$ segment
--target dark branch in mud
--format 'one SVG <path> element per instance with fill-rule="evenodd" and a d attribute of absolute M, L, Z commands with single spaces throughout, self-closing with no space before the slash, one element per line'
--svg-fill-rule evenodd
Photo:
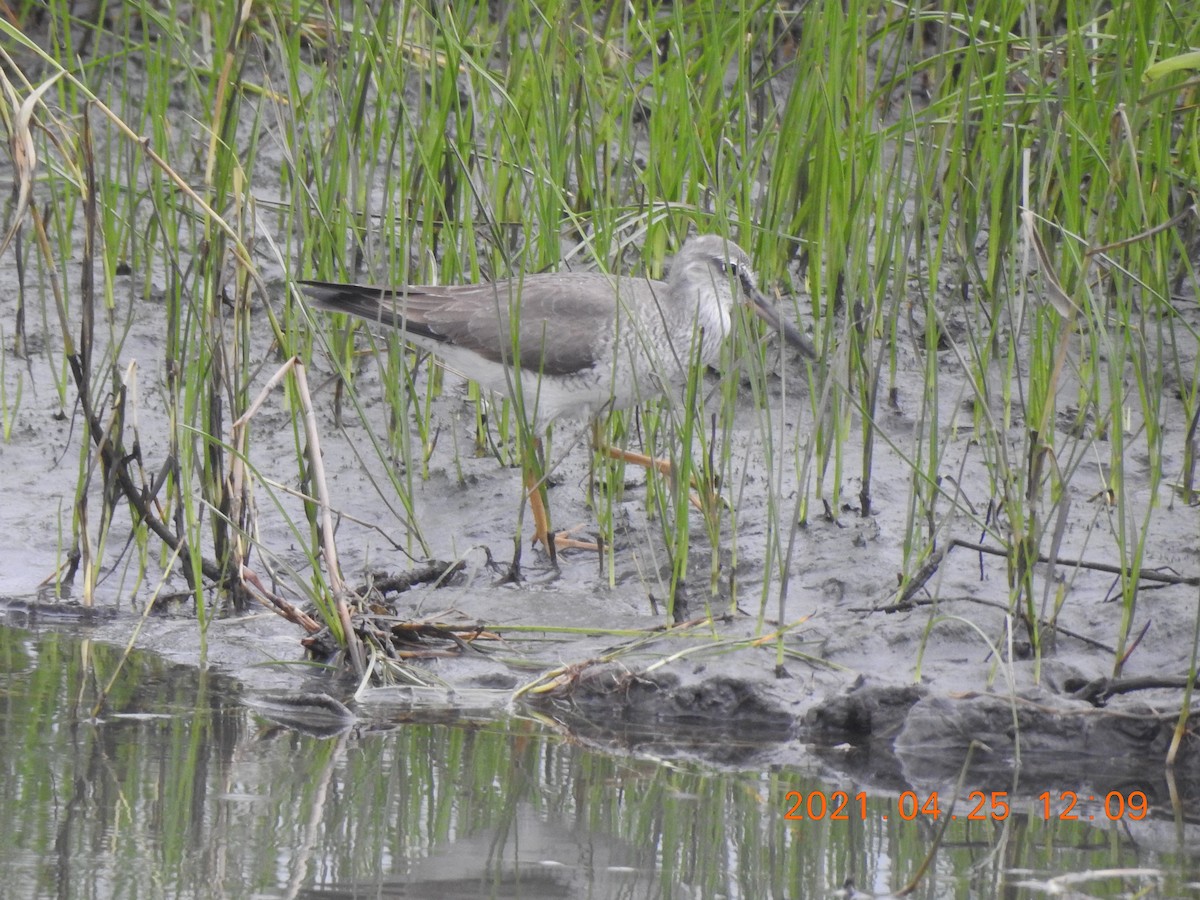
<path fill-rule="evenodd" d="M 917 605 L 913 598 L 936 572 L 948 554 L 957 547 L 984 554 L 1000 557 L 1009 557 L 1009 549 L 986 546 L 976 542 L 953 538 L 933 553 L 900 593 L 895 602 L 886 608 L 888 612 L 906 611 Z M 1035 562 L 1126 576 L 1133 575 L 1131 567 L 1078 559 L 1070 559 L 1043 553 L 1037 555 Z M 1200 586 L 1200 576 L 1188 576 L 1146 569 L 1138 571 L 1138 580 L 1168 585 Z"/>

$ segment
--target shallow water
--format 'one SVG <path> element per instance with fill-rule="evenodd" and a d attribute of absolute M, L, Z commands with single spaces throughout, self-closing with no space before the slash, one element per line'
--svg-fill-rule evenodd
<path fill-rule="evenodd" d="M 7 897 L 830 897 L 849 877 L 863 891 L 897 891 L 912 877 L 934 842 L 938 824 L 930 815 L 899 816 L 900 796 L 856 797 L 854 785 L 832 785 L 797 769 L 719 770 L 698 763 L 601 752 L 537 720 L 507 714 L 488 718 L 431 710 L 416 717 L 377 701 L 349 727 L 313 722 L 307 733 L 272 722 L 248 708 L 236 681 L 138 653 L 121 665 L 121 649 L 76 635 L 0 627 L 0 807 L 9 826 L 0 830 L 0 895 Z M 1187 896 L 1197 843 L 1186 823 L 1157 816 L 1117 823 L 1053 822 L 1025 805 L 1002 821 L 951 822 L 917 897 L 1039 896 L 1052 889 L 1051 877 L 1092 877 L 1076 888 L 1091 896 Z M 800 812 L 840 790 L 851 796 L 840 821 L 788 819 L 800 792 Z M 1095 878 L 1095 869 L 1149 867 L 1150 874 Z"/>

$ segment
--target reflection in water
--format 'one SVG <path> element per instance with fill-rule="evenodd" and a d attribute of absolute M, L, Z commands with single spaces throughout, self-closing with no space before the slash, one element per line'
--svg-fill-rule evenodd
<path fill-rule="evenodd" d="M 693 763 L 593 752 L 533 721 L 511 718 L 423 724 L 376 711 L 373 718 L 330 722 L 312 735 L 273 723 L 242 705 L 235 683 L 138 654 L 123 666 L 99 715 L 91 715 L 99 694 L 119 669 L 120 650 L 53 633 L 39 634 L 0 627 L 0 879 L 0 895 L 7 897 L 642 897 L 827 897 L 850 876 L 859 889 L 878 893 L 902 888 L 929 850 L 933 823 L 899 819 L 893 797 L 872 797 L 864 812 L 837 822 L 787 820 L 789 790 L 806 794 L 856 789 L 769 767 L 720 773 Z M 1001 823 L 956 823 L 949 828 L 930 873 L 914 896 L 1036 896 L 1048 872 L 1149 865 L 1170 871 L 1187 868 L 1186 840 L 1159 822 L 1161 852 L 1138 852 L 1135 843 L 1153 832 L 1080 823 L 1045 823 L 1024 811 Z M 1176 896 L 1185 892 L 1178 879 L 1115 877 L 1089 885 L 1090 895 Z"/>
<path fill-rule="evenodd" d="M 609 839 L 555 820 L 548 821 L 524 803 L 511 820 L 464 838 L 448 841 L 428 857 L 413 864 L 405 876 L 388 876 L 371 883 L 336 884 L 301 892 L 300 897 L 325 899 L 358 897 L 519 898 L 638 897 L 684 897 L 692 894 L 660 885 L 656 869 L 654 849 Z"/>

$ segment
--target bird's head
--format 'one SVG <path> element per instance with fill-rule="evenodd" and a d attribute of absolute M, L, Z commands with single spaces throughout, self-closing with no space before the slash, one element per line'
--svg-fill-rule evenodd
<path fill-rule="evenodd" d="M 691 298 L 696 304 L 698 324 L 707 328 L 715 326 L 722 337 L 730 331 L 735 303 L 744 303 L 809 359 L 817 359 L 815 349 L 794 323 L 784 319 L 758 288 L 757 279 L 748 254 L 736 244 L 718 235 L 699 235 L 687 240 L 672 263 L 670 278 L 673 293 Z M 715 306 L 702 300 L 706 296 L 715 296 L 717 302 Z"/>

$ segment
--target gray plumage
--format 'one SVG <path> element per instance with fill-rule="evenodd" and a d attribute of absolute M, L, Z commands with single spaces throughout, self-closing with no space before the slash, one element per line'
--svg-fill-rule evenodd
<path fill-rule="evenodd" d="M 385 287 L 305 281 L 298 284 L 317 309 L 349 314 L 404 332 L 407 340 L 439 357 L 449 368 L 496 392 L 519 396 L 529 419 L 542 425 L 563 415 L 588 417 L 607 407 L 624 409 L 686 381 L 690 359 L 707 366 L 718 361 L 722 341 L 731 332 L 733 308 L 738 299 L 748 304 L 806 355 L 815 359 L 815 351 L 794 325 L 783 322 L 758 291 L 748 255 L 736 245 L 714 234 L 689 238 L 672 262 L 667 281 L 592 273 L 536 274 L 476 285 Z M 510 374 L 519 373 L 519 386 Z"/>

